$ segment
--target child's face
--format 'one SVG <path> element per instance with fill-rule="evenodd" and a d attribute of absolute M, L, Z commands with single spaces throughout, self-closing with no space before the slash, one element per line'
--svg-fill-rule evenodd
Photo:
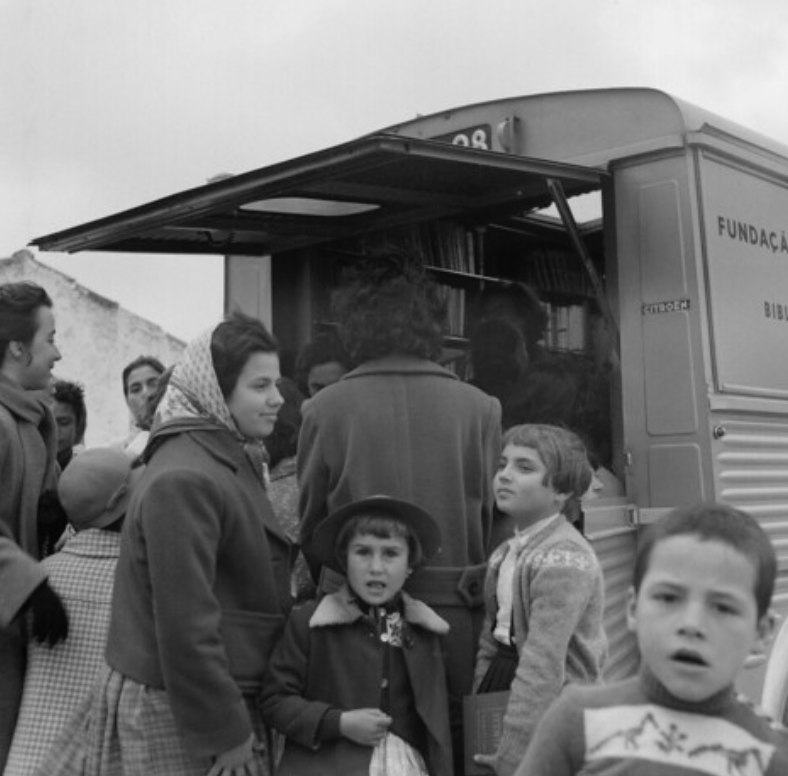
<path fill-rule="evenodd" d="M 628 625 L 637 635 L 643 661 L 660 681 L 674 696 L 689 701 L 705 700 L 734 682 L 748 655 L 754 647 L 764 647 L 771 630 L 771 621 L 768 614 L 759 620 L 755 595 L 756 570 L 748 557 L 725 543 L 714 540 L 705 541 L 694 535 L 679 535 L 664 539 L 654 546 L 637 596 L 630 589 L 628 607 Z"/>
<path fill-rule="evenodd" d="M 525 527 L 554 514 L 561 510 L 567 497 L 556 492 L 550 484 L 544 484 L 546 467 L 537 451 L 531 448 L 509 444 L 503 449 L 493 483 L 494 493 L 497 507 L 504 513 L 514 518 L 519 527 Z"/>
<path fill-rule="evenodd" d="M 388 602 L 400 591 L 409 575 L 409 551 L 406 539 L 399 537 L 380 538 L 374 535 L 357 533 L 351 540 L 348 546 L 347 569 L 348 582 L 352 590 L 364 601 L 369 604 L 379 606 Z"/>

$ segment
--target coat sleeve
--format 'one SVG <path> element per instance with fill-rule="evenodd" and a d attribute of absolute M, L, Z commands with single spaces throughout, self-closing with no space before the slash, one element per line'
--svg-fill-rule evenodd
<path fill-rule="evenodd" d="M 220 629 L 222 612 L 213 590 L 216 560 L 222 535 L 224 505 L 221 490 L 213 485 L 207 476 L 176 469 L 152 480 L 139 507 L 144 526 L 148 568 L 161 670 L 176 723 L 188 747 L 198 756 L 213 756 L 243 743 L 252 732 L 251 722 L 241 693 L 230 673 L 228 658 Z"/>
<path fill-rule="evenodd" d="M 494 534 L 494 511 L 495 501 L 493 493 L 493 480 L 501 453 L 501 406 L 498 398 L 490 397 L 483 433 L 483 447 L 482 452 L 483 462 L 482 522 L 484 532 L 483 537 L 484 545 L 490 550 L 494 549 L 500 542 L 499 536 Z"/>
<path fill-rule="evenodd" d="M 0 628 L 6 628 L 17 615 L 31 594 L 46 578 L 46 572 L 36 559 L 22 549 L 12 529 L 11 512 L 18 509 L 16 489 L 11 487 L 7 481 L 11 478 L 22 475 L 23 469 L 20 462 L 18 470 L 14 468 L 13 452 L 10 446 L 10 436 L 6 425 L 0 423 L 0 505 Z"/>
<path fill-rule="evenodd" d="M 487 569 L 484 587 L 485 591 L 485 616 L 482 628 L 480 632 L 474 670 L 473 693 L 477 692 L 478 688 L 488 669 L 497 651 L 497 647 L 493 634 L 496 616 L 495 605 L 496 599 L 497 571 L 498 565 L 494 563 L 496 557 L 500 557 L 498 549 L 491 557 Z"/>
<path fill-rule="evenodd" d="M 47 576 L 43 566 L 20 548 L 13 539 L 0 535 L 0 628 L 6 628 L 17 615 L 35 589 L 45 580 Z"/>
<path fill-rule="evenodd" d="M 307 401 L 302 408 L 302 422 L 297 449 L 297 475 L 299 487 L 299 512 L 301 516 L 300 529 L 301 544 L 306 557 L 310 560 L 309 549 L 312 534 L 317 526 L 328 514 L 329 472 L 322 447 L 320 423 L 313 402 Z"/>
<path fill-rule="evenodd" d="M 307 681 L 310 656 L 309 619 L 314 610 L 314 605 L 308 605 L 293 612 L 288 621 L 283 637 L 270 658 L 261 696 L 261 711 L 266 722 L 297 743 L 311 749 L 317 749 L 320 745 L 318 734 L 322 719 L 332 707 L 328 703 L 308 700 L 304 696 Z"/>
<path fill-rule="evenodd" d="M 520 651 L 520 657 L 503 723 L 503 731 L 496 756 L 498 776 L 508 776 L 514 772 L 524 755 L 539 720 L 563 688 L 565 681 L 565 668 L 569 644 L 588 608 L 590 599 L 597 589 L 601 572 L 595 559 L 572 543 L 564 542 L 544 550 L 538 550 L 521 570 L 521 595 L 530 601 L 527 626 L 528 632 Z"/>
<path fill-rule="evenodd" d="M 576 776 L 583 764 L 584 735 L 583 726 L 583 711 L 575 695 L 575 688 L 567 687 L 542 718 L 537 727 L 526 754 L 515 771 L 515 776 Z"/>

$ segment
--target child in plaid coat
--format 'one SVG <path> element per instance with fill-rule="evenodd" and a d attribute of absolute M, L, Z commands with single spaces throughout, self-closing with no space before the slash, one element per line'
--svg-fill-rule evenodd
<path fill-rule="evenodd" d="M 20 712 L 4 776 L 26 776 L 32 774 L 79 704 L 88 693 L 103 664 L 115 570 L 120 548 L 120 531 L 133 485 L 141 469 L 132 470 L 132 459 L 120 451 L 107 448 L 95 448 L 75 457 L 61 476 L 58 486 L 60 499 L 76 533 L 60 551 L 42 561 L 49 583 L 62 599 L 69 616 L 69 638 L 55 645 L 31 641 L 28 648 L 28 664 Z"/>

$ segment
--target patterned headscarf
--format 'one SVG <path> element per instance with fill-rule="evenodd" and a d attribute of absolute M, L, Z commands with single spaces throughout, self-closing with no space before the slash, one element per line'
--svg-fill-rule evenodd
<path fill-rule="evenodd" d="M 156 413 L 156 425 L 172 420 L 188 418 L 207 421 L 225 427 L 240 441 L 246 441 L 239 431 L 222 394 L 215 371 L 210 348 L 213 328 L 202 333 L 189 344 L 183 354 L 181 361 L 175 366 L 167 388 Z"/>
<path fill-rule="evenodd" d="M 210 346 L 214 329 L 210 329 L 197 337 L 187 347 L 180 361 L 175 367 L 164 395 L 157 409 L 154 424 L 154 429 L 168 421 L 188 419 L 203 421 L 226 428 L 242 444 L 256 471 L 267 488 L 268 483 L 267 452 L 262 441 L 247 439 L 239 430 L 222 394 L 215 371 Z"/>

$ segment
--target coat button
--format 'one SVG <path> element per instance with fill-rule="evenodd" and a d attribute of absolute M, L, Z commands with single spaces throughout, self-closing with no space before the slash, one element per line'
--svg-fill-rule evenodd
<path fill-rule="evenodd" d="M 385 689 L 389 686 L 389 682 L 387 678 L 383 678 L 380 684 L 381 688 Z"/>

